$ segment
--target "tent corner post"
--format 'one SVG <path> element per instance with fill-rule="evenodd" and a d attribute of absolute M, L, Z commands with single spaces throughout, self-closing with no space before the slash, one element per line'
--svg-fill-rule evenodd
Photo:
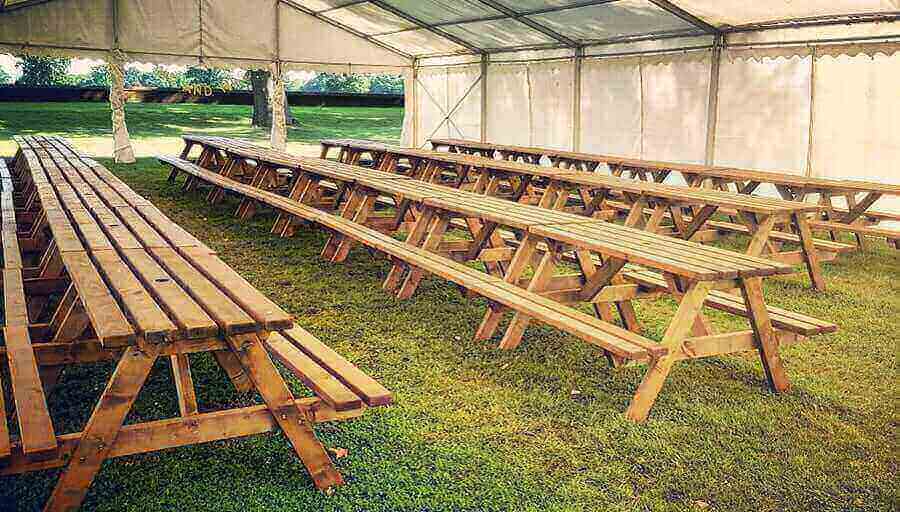
<path fill-rule="evenodd" d="M 584 46 L 579 46 L 575 51 L 573 60 L 574 66 L 573 89 L 573 98 L 572 137 L 572 151 L 581 151 L 582 121 L 581 103 L 582 95 L 582 70 L 584 58 Z"/>
<path fill-rule="evenodd" d="M 282 68 L 281 62 L 273 62 L 270 66 L 270 92 L 269 99 L 272 116 L 272 124 L 270 134 L 270 146 L 274 149 L 283 151 L 286 147 L 287 134 L 285 104 L 286 98 Z"/>
<path fill-rule="evenodd" d="M 488 105 L 488 75 L 490 56 L 488 53 L 482 53 L 480 65 L 481 73 L 481 82 L 480 129 L 480 138 L 481 142 L 487 142 L 488 136 L 487 127 L 488 115 L 487 111 Z"/>
<path fill-rule="evenodd" d="M 723 35 L 716 35 L 711 55 L 710 74 L 707 103 L 707 133 L 705 157 L 705 165 L 713 165 L 715 161 L 716 134 L 718 121 L 718 99 L 719 91 L 720 69 L 724 39 Z"/>
<path fill-rule="evenodd" d="M 125 118 L 125 105 L 126 101 L 125 90 L 125 65 L 124 56 L 117 50 L 113 50 L 108 54 L 107 65 L 110 74 L 109 98 L 113 136 L 113 155 L 115 163 L 123 163 L 130 164 L 136 161 Z"/>

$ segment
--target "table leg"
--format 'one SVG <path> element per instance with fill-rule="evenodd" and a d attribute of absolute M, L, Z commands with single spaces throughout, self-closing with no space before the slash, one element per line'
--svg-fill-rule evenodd
<path fill-rule="evenodd" d="M 410 232 L 407 236 L 406 243 L 418 247 L 425 238 L 435 217 L 435 213 L 434 209 L 425 207 L 420 213 L 419 217 L 415 222 Z M 386 278 L 382 287 L 385 291 L 392 292 L 397 288 L 403 275 L 405 268 L 405 264 L 401 262 L 397 261 L 393 265 Z"/>
<path fill-rule="evenodd" d="M 662 343 L 669 351 L 665 356 L 650 361 L 648 370 L 638 388 L 626 412 L 626 417 L 633 422 L 642 422 L 646 420 L 653 405 L 677 357 L 678 352 L 684 341 L 690 334 L 706 298 L 713 286 L 713 282 L 690 283 L 685 291 L 678 308 L 665 333 Z"/>
<path fill-rule="evenodd" d="M 792 219 L 801 241 L 803 255 L 813 287 L 818 291 L 825 291 L 826 287 L 820 264 L 817 250 L 814 244 L 814 240 L 806 217 L 801 214 L 793 214 Z"/>
<path fill-rule="evenodd" d="M 438 214 L 423 243 L 421 248 L 434 253 L 439 248 L 444 235 L 449 225 L 450 218 L 446 216 Z M 398 299 L 405 300 L 411 297 L 415 292 L 424 275 L 423 271 L 416 267 L 411 267 L 397 295 Z"/>
<path fill-rule="evenodd" d="M 45 508 L 46 512 L 75 510 L 80 506 L 96 474 L 107 457 L 125 418 L 147 378 L 159 353 L 159 346 L 148 345 L 142 349 L 137 347 L 129 347 L 123 354 L 105 390 L 94 409 L 68 465 L 62 474 Z"/>
<path fill-rule="evenodd" d="M 790 382 L 787 376 L 780 356 L 777 336 L 772 326 L 763 296 L 761 278 L 749 278 L 741 280 L 741 290 L 749 314 L 749 318 L 757 343 L 760 356 L 767 380 L 771 388 L 777 392 L 787 392 L 790 388 Z"/>
<path fill-rule="evenodd" d="M 317 488 L 324 490 L 343 483 L 343 478 L 333 465 L 325 449 L 315 436 L 311 425 L 313 421 L 313 411 L 298 406 L 292 394 L 256 334 L 249 334 L 225 338 L 231 349 L 247 372 L 272 414 L 310 474 Z"/>
<path fill-rule="evenodd" d="M 187 159 L 194 144 L 194 143 L 190 141 L 186 141 L 185 146 L 179 156 L 183 160 Z M 167 179 L 168 183 L 174 183 L 179 171 L 177 167 L 173 166 L 171 170 Z"/>
<path fill-rule="evenodd" d="M 517 284 L 519 279 L 530 263 L 539 243 L 539 238 L 528 233 L 520 243 L 520 245 L 509 264 L 504 280 L 509 283 Z M 479 341 L 491 338 L 504 314 L 505 308 L 497 306 L 489 309 L 486 313 L 475 335 L 475 340 Z"/>
<path fill-rule="evenodd" d="M 197 399 L 191 372 L 189 359 L 187 354 L 174 354 L 169 356 L 171 366 L 175 385 L 179 408 L 181 416 L 189 416 L 198 414 L 198 408 Z"/>
<path fill-rule="evenodd" d="M 554 273 L 559 261 L 559 256 L 551 245 L 544 254 L 527 288 L 529 292 L 539 293 L 544 290 L 552 279 Z M 499 347 L 503 349 L 515 349 L 520 343 L 524 332 L 531 320 L 531 317 L 523 313 L 517 311 L 507 329 L 500 343 Z"/>

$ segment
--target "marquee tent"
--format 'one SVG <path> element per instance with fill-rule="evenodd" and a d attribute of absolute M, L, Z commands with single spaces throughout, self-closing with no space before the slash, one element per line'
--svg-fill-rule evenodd
<path fill-rule="evenodd" d="M 0 51 L 62 54 L 106 59 L 115 68 L 129 61 L 272 69 L 274 89 L 282 88 L 281 73 L 293 69 L 367 73 L 384 72 L 404 73 L 407 85 L 403 143 L 420 146 L 431 136 L 457 137 L 668 160 L 738 166 L 822 176 L 900 182 L 900 0 L 350 0 L 4 0 L 0 12 Z M 128 146 L 121 103 L 113 101 L 117 149 Z M 272 143 L 284 143 L 284 125 L 277 118 Z M 885 204 L 880 208 L 900 210 L 900 204 Z"/>

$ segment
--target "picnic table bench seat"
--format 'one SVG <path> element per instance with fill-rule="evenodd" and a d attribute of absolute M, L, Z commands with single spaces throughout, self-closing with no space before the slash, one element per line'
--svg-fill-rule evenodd
<path fill-rule="evenodd" d="M 258 180 L 237 182 L 225 173 L 237 161 L 265 167 L 286 164 L 291 155 L 279 154 L 280 163 L 265 163 L 267 151 L 242 142 L 239 153 L 219 160 L 202 157 L 234 146 L 222 140 L 206 140 L 198 163 L 163 156 L 159 160 L 173 167 L 170 176 L 183 173 L 190 179 L 235 193 L 243 203 L 263 203 L 279 213 L 272 233 L 291 234 L 277 227 L 285 217 L 306 220 L 332 233 L 321 255 L 333 262 L 345 261 L 354 242 L 388 255 L 394 263 L 382 287 L 404 300 L 414 293 L 423 274 L 434 274 L 488 299 L 489 306 L 475 339 L 490 339 L 506 309 L 515 313 L 500 344 L 501 348 L 516 348 L 530 320 L 539 320 L 587 339 L 573 327 L 570 303 L 591 303 L 598 318 L 588 315 L 578 321 L 609 331 L 612 326 L 619 340 L 607 337 L 597 344 L 615 365 L 630 358 L 648 361 L 651 366 L 626 413 L 632 421 L 644 421 L 674 361 L 751 350 L 759 351 L 770 387 L 780 392 L 790 386 L 777 353 L 779 344 L 788 344 L 810 335 L 834 331 L 835 325 L 767 306 L 762 296 L 761 278 L 793 272 L 790 266 L 749 254 L 739 254 L 550 208 L 549 204 L 562 204 L 563 189 L 554 190 L 558 197 L 543 197 L 537 206 L 444 186 L 444 177 L 432 179 L 388 172 L 382 167 L 367 169 L 319 159 L 293 157 L 294 183 L 286 197 Z M 662 342 L 657 344 L 641 336 L 630 300 L 672 295 L 679 305 Z M 700 311 L 706 306 L 748 318 L 752 330 L 712 334 Z M 443 236 L 455 219 L 454 227 L 468 230 L 473 240 L 449 241 Z M 555 271 L 563 260 L 576 264 L 580 273 L 560 275 Z M 340 192 L 325 206 L 318 199 L 328 184 Z M 391 220 L 392 228 L 379 231 L 368 226 L 373 218 Z M 375 205 L 384 198 L 392 208 L 389 218 L 375 213 Z M 607 307 L 616 305 L 624 325 L 619 328 Z M 485 271 L 462 264 L 469 261 L 483 262 Z M 404 224 L 405 241 L 391 237 Z M 648 275 L 634 275 L 634 264 L 648 270 Z M 719 292 L 741 288 L 741 297 Z M 509 231 L 514 232 L 515 243 L 506 243 Z M 621 341 L 632 343 L 631 351 L 626 350 Z M 531 277 L 523 273 L 530 267 L 535 271 Z"/>
<path fill-rule="evenodd" d="M 368 408 L 392 403 L 391 392 L 293 322 L 293 318 L 228 266 L 209 248 L 171 220 L 98 162 L 75 150 L 68 141 L 55 137 L 16 137 L 19 147 L 9 179 L 0 168 L 4 264 L 4 343 L 0 355 L 9 364 L 20 436 L 10 441 L 5 420 L 0 423 L 0 476 L 56 467 L 65 468 L 45 510 L 71 510 L 79 505 L 104 459 L 267 432 L 280 427 L 319 488 L 325 489 L 344 482 L 310 426 L 314 423 L 359 417 Z M 82 433 L 56 435 L 46 405 L 45 393 L 52 391 L 64 365 L 117 360 L 117 367 Z M 188 354 L 210 352 L 239 392 L 258 391 L 266 405 L 200 412 Z M 121 426 L 158 356 L 170 359 L 180 414 L 178 418 Z M 295 399 L 269 356 L 276 359 L 315 393 L 315 397 Z M 34 238 L 27 263 L 16 243 L 20 235 Z M 14 218 L 18 212 L 33 214 L 34 226 L 23 231 Z M 22 270 L 29 268 L 35 277 L 22 279 Z M 24 193 L 14 196 L 13 185 Z"/>

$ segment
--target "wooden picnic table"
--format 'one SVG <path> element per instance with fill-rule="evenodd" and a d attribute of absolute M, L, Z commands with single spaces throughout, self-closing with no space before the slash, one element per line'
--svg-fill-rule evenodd
<path fill-rule="evenodd" d="M 438 275 L 489 299 L 489 307 L 475 336 L 478 340 L 492 337 L 507 309 L 516 312 L 499 345 L 504 348 L 516 348 L 532 318 L 560 328 L 602 348 L 612 362 L 633 359 L 648 361 L 650 366 L 628 410 L 629 419 L 644 421 L 673 364 L 678 360 L 748 350 L 759 350 L 771 388 L 782 392 L 790 387 L 778 354 L 779 345 L 803 336 L 832 331 L 834 325 L 767 306 L 762 296 L 762 278 L 793 272 L 789 266 L 751 255 L 744 255 L 581 215 L 501 199 L 388 172 L 318 159 L 294 157 L 295 181 L 286 198 L 264 188 L 224 176 L 224 167 L 202 168 L 204 149 L 196 164 L 182 158 L 160 157 L 160 161 L 172 166 L 173 174 L 186 173 L 191 181 L 211 184 L 210 195 L 219 189 L 235 193 L 242 199 L 269 205 L 279 212 L 273 232 L 289 235 L 278 222 L 308 221 L 324 226 L 332 233 L 321 254 L 334 263 L 344 262 L 357 242 L 387 253 L 394 261 L 382 287 L 403 299 L 411 297 L 426 272 Z M 655 297 L 661 294 L 672 296 L 679 304 L 660 345 L 643 336 L 631 301 Z M 749 318 L 752 330 L 715 335 L 702 313 L 703 305 Z M 389 224 L 396 233 L 405 219 L 412 216 L 403 243 L 367 225 L 378 215 L 377 199 L 392 198 Z M 227 141 L 206 141 L 221 151 L 238 152 L 264 166 L 269 150 L 238 143 L 226 150 Z M 319 200 L 327 193 L 323 184 L 328 181 L 343 193 L 332 203 Z M 599 318 L 590 319 L 567 305 L 589 303 Z M 484 262 L 486 273 L 458 264 L 471 261 Z M 453 219 L 465 221 L 454 226 L 454 240 L 446 237 Z M 498 235 L 501 228 L 516 235 L 513 241 Z M 619 312 L 624 328 L 615 324 L 613 306 Z M 571 263 L 580 271 L 558 275 Z M 742 291 L 740 297 L 722 292 L 736 288 Z M 459 240 L 460 229 L 466 230 L 466 240 Z"/>
<path fill-rule="evenodd" d="M 813 287 L 821 292 L 826 286 L 819 262 L 833 260 L 839 252 L 853 250 L 852 246 L 813 238 L 807 217 L 823 208 L 815 204 L 739 194 L 720 190 L 695 189 L 652 182 L 642 182 L 618 177 L 476 156 L 389 146 L 385 144 L 347 139 L 323 140 L 323 153 L 327 155 L 329 148 L 340 148 L 339 160 L 357 165 L 365 153 L 370 155 L 374 166 L 385 171 L 400 172 L 401 159 L 408 161 L 410 174 L 425 179 L 438 180 L 443 172 L 451 172 L 451 178 L 440 181 L 461 186 L 472 176 L 482 177 L 470 188 L 490 194 L 500 194 L 500 184 L 513 191 L 505 196 L 518 202 L 530 190 L 543 190 L 544 195 L 552 195 L 555 199 L 545 202 L 550 207 L 565 209 L 574 196 L 582 205 L 568 208 L 586 215 L 609 219 L 620 213 L 628 214 L 625 224 L 698 241 L 708 241 L 716 238 L 720 232 L 749 234 L 746 253 L 756 256 L 762 255 L 785 263 L 805 265 Z M 783 243 L 798 244 L 799 250 L 782 251 Z M 729 221 L 715 220 L 714 215 L 727 213 Z M 781 231 L 780 226 L 792 226 L 797 234 Z M 536 195 L 534 203 L 542 202 Z M 666 219 L 670 226 L 662 225 Z"/>
<path fill-rule="evenodd" d="M 219 259 L 215 252 L 180 227 L 100 164 L 73 150 L 69 142 L 55 137 L 15 137 L 19 146 L 10 178 L 2 177 L 5 319 L 3 356 L 9 364 L 21 438 L 14 443 L 0 430 L 0 475 L 58 467 L 64 470 L 44 510 L 71 510 L 79 507 L 104 459 L 255 434 L 281 429 L 317 485 L 322 490 L 344 482 L 312 430 L 313 423 L 358 417 L 369 407 L 389 404 L 391 393 L 295 324 L 290 316 Z M 106 361 L 119 361 L 83 432 L 56 435 L 44 396 L 53 389 L 66 365 Z M 258 391 L 266 405 L 200 412 L 188 355 L 210 352 L 239 392 Z M 123 426 L 123 421 L 159 357 L 169 358 L 175 382 L 180 417 Z M 313 398 L 295 398 L 269 356 L 280 360 L 316 394 Z M 17 213 L 31 213 L 28 225 L 15 218 Z"/>
<path fill-rule="evenodd" d="M 783 198 L 794 201 L 804 201 L 810 196 L 817 195 L 823 208 L 811 223 L 815 229 L 829 232 L 833 240 L 837 230 L 856 234 L 859 246 L 863 245 L 862 235 L 883 237 L 900 249 L 900 231 L 876 225 L 883 221 L 900 222 L 900 214 L 873 210 L 872 206 L 883 196 L 900 196 L 900 185 L 858 180 L 844 180 L 804 176 L 793 173 L 764 171 L 720 166 L 642 160 L 617 156 L 567 151 L 548 148 L 495 144 L 461 139 L 431 139 L 432 147 L 436 150 L 444 148 L 451 152 L 481 155 L 485 157 L 539 164 L 546 159 L 553 167 L 570 168 L 593 172 L 601 165 L 607 165 L 614 175 L 661 183 L 672 173 L 679 174 L 690 187 L 709 186 L 751 195 L 762 184 L 772 184 Z M 836 198 L 843 198 L 847 206 L 835 204 Z"/>

